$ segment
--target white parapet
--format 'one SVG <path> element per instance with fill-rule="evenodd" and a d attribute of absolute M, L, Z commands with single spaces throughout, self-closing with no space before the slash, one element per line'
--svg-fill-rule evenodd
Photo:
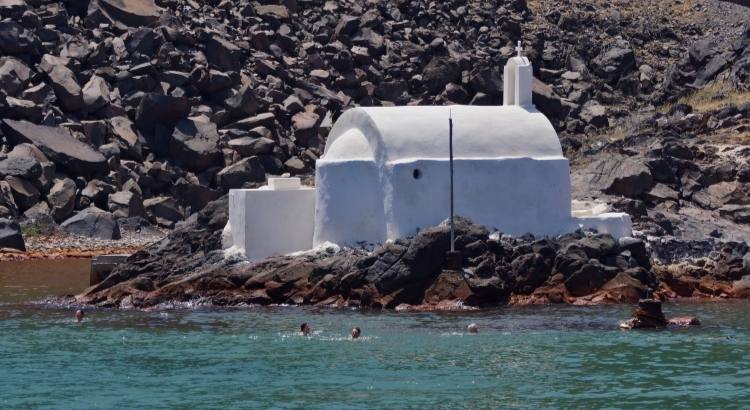
<path fill-rule="evenodd" d="M 256 189 L 243 189 L 229 190 L 229 222 L 224 232 L 224 247 L 228 253 L 238 254 L 250 260 L 260 260 L 276 254 L 286 254 L 311 249 L 313 240 L 315 207 L 315 189 L 310 187 L 301 187 L 299 178 L 270 178 L 267 186 Z"/>
<path fill-rule="evenodd" d="M 585 216 L 581 217 L 573 217 L 573 220 L 577 227 L 586 230 L 590 229 L 602 233 L 608 234 L 617 239 L 624 237 L 628 237 L 632 236 L 632 222 L 630 216 L 625 213 L 603 213 L 598 215 Z"/>

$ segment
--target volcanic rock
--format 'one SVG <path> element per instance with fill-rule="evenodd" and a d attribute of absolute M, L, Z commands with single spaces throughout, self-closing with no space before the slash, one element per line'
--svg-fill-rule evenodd
<path fill-rule="evenodd" d="M 91 0 L 88 7 L 87 25 L 93 28 L 97 27 L 100 23 L 108 23 L 120 27 L 120 28 L 146 26 L 156 23 L 161 15 L 161 11 L 152 0 Z"/>
<path fill-rule="evenodd" d="M 127 191 L 120 191 L 109 195 L 108 200 L 108 208 L 114 218 L 128 218 L 138 216 L 145 216 L 145 212 L 141 196 L 137 192 Z"/>
<path fill-rule="evenodd" d="M 39 178 L 42 174 L 42 168 L 39 162 L 34 157 L 22 157 L 10 156 L 4 160 L 0 160 L 0 178 L 7 176 L 14 176 L 29 180 L 33 180 Z"/>
<path fill-rule="evenodd" d="M 218 185 L 225 190 L 240 188 L 247 182 L 265 182 L 266 178 L 265 171 L 260 161 L 256 155 L 252 157 L 245 158 L 236 163 L 221 170 L 216 176 Z"/>
<path fill-rule="evenodd" d="M 70 216 L 75 206 L 76 194 L 76 185 L 74 181 L 69 178 L 57 179 L 47 195 L 47 201 L 50 207 L 50 214 L 55 221 L 59 223 L 62 222 Z"/>
<path fill-rule="evenodd" d="M 155 198 L 151 198 L 144 201 L 144 206 L 150 220 L 157 225 L 169 228 L 173 228 L 177 222 L 178 222 L 184 218 L 175 200 L 169 197 L 157 197 Z"/>
<path fill-rule="evenodd" d="M 26 142 L 32 143 L 36 146 L 61 169 L 75 175 L 92 176 L 106 174 L 108 170 L 108 165 L 105 157 L 87 145 L 73 138 L 69 131 L 60 127 L 52 127 L 36 125 L 23 121 L 17 121 L 5 119 L 0 125 L 7 138 L 16 144 Z"/>
<path fill-rule="evenodd" d="M 169 146 L 169 152 L 171 157 L 175 159 L 175 163 L 192 171 L 200 172 L 212 166 L 217 164 L 221 157 L 221 152 L 218 146 L 219 137 L 216 125 L 205 117 L 193 117 L 178 122 L 174 130 Z"/>
<path fill-rule="evenodd" d="M 6 219 L 0 219 L 0 248 L 7 248 L 16 249 L 22 251 L 26 251 L 25 243 L 22 235 L 20 226 L 16 222 Z"/>
<path fill-rule="evenodd" d="M 9 186 L 13 195 L 14 202 L 18 207 L 19 211 L 23 212 L 30 208 L 38 202 L 41 194 L 37 188 L 30 182 L 21 178 L 13 176 L 8 176 L 5 180 Z"/>
<path fill-rule="evenodd" d="M 77 214 L 63 222 L 60 226 L 67 233 L 101 239 L 121 239 L 120 231 L 113 215 L 109 212 L 104 211 L 94 207 L 90 207 L 76 213 Z"/>

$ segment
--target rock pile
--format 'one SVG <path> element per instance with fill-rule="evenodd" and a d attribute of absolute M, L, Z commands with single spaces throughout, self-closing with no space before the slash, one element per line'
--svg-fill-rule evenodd
<path fill-rule="evenodd" d="M 501 237 L 492 240 L 487 230 L 462 219 L 457 222 L 456 246 L 462 256 L 462 271 L 446 269 L 446 254 L 449 249 L 449 227 L 443 225 L 424 230 L 414 237 L 383 245 L 372 252 L 347 248 L 337 253 L 325 250 L 300 257 L 275 257 L 255 264 L 227 262 L 218 248 L 221 234 L 213 230 L 223 222 L 218 202 L 210 206 L 212 212 L 201 211 L 190 227 L 181 228 L 160 246 L 139 252 L 103 282 L 78 297 L 79 302 L 118 307 L 145 307 L 174 302 L 200 301 L 221 305 L 284 303 L 383 308 L 395 308 L 405 305 L 438 306 L 450 302 L 471 306 L 495 306 L 507 303 L 583 303 L 634 302 L 658 287 L 643 241 L 631 239 L 618 242 L 607 235 L 576 233 L 551 239 Z M 192 243 L 193 250 L 190 256 L 175 255 L 173 247 Z"/>
<path fill-rule="evenodd" d="M 672 57 L 656 51 L 654 45 L 668 37 L 670 46 L 680 47 L 680 38 L 694 33 L 695 25 L 659 19 L 646 13 L 606 14 L 593 0 L 542 9 L 518 0 L 482 2 L 465 0 L 376 2 L 307 0 L 261 1 L 232 0 L 197 2 L 186 0 L 82 0 L 58 2 L 16 0 L 0 2 L 0 135 L 4 144 L 0 160 L 0 218 L 47 218 L 60 223 L 93 206 L 115 218 L 143 218 L 169 229 L 230 189 L 264 183 L 267 174 L 310 174 L 332 123 L 346 108 L 357 105 L 425 104 L 499 104 L 502 100 L 501 68 L 519 39 L 537 69 L 534 87 L 534 104 L 551 118 L 571 146 L 577 146 L 576 134 L 603 128 L 628 111 L 623 106 L 651 100 Z M 659 34 L 645 28 L 654 23 L 648 18 L 658 19 Z M 698 50 L 699 64 L 711 58 Z"/>

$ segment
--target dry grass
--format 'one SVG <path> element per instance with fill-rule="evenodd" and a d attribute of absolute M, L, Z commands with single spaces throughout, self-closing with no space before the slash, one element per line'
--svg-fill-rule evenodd
<path fill-rule="evenodd" d="M 741 106 L 750 102 L 750 91 L 737 90 L 728 80 L 722 79 L 718 79 L 711 84 L 681 97 L 674 103 L 664 105 L 659 108 L 659 112 L 668 113 L 674 104 L 686 104 L 691 106 L 695 112 L 702 113 L 714 111 L 733 106 Z"/>

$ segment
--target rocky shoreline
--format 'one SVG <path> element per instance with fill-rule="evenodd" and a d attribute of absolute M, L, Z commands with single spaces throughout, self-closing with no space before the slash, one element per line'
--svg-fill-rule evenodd
<path fill-rule="evenodd" d="M 462 270 L 447 270 L 445 256 L 449 248 L 449 229 L 445 224 L 424 230 L 414 237 L 387 243 L 371 251 L 360 249 L 322 249 L 298 255 L 274 257 L 255 263 L 225 257 L 221 244 L 221 229 L 226 221 L 226 200 L 213 203 L 163 241 L 136 253 L 101 283 L 86 290 L 69 302 L 99 307 L 148 309 L 190 304 L 225 306 L 283 304 L 402 310 L 442 310 L 491 307 L 509 305 L 555 304 L 592 305 L 610 303 L 634 304 L 641 299 L 653 296 L 666 300 L 673 298 L 747 298 L 750 293 L 750 253 L 746 244 L 724 245 L 718 253 L 693 262 L 664 265 L 652 262 L 650 244 L 641 239 L 627 238 L 617 241 L 610 236 L 587 232 L 578 232 L 550 239 L 537 239 L 530 236 L 517 238 L 493 235 L 484 228 L 463 219 L 458 220 L 456 246 L 462 255 Z"/>

